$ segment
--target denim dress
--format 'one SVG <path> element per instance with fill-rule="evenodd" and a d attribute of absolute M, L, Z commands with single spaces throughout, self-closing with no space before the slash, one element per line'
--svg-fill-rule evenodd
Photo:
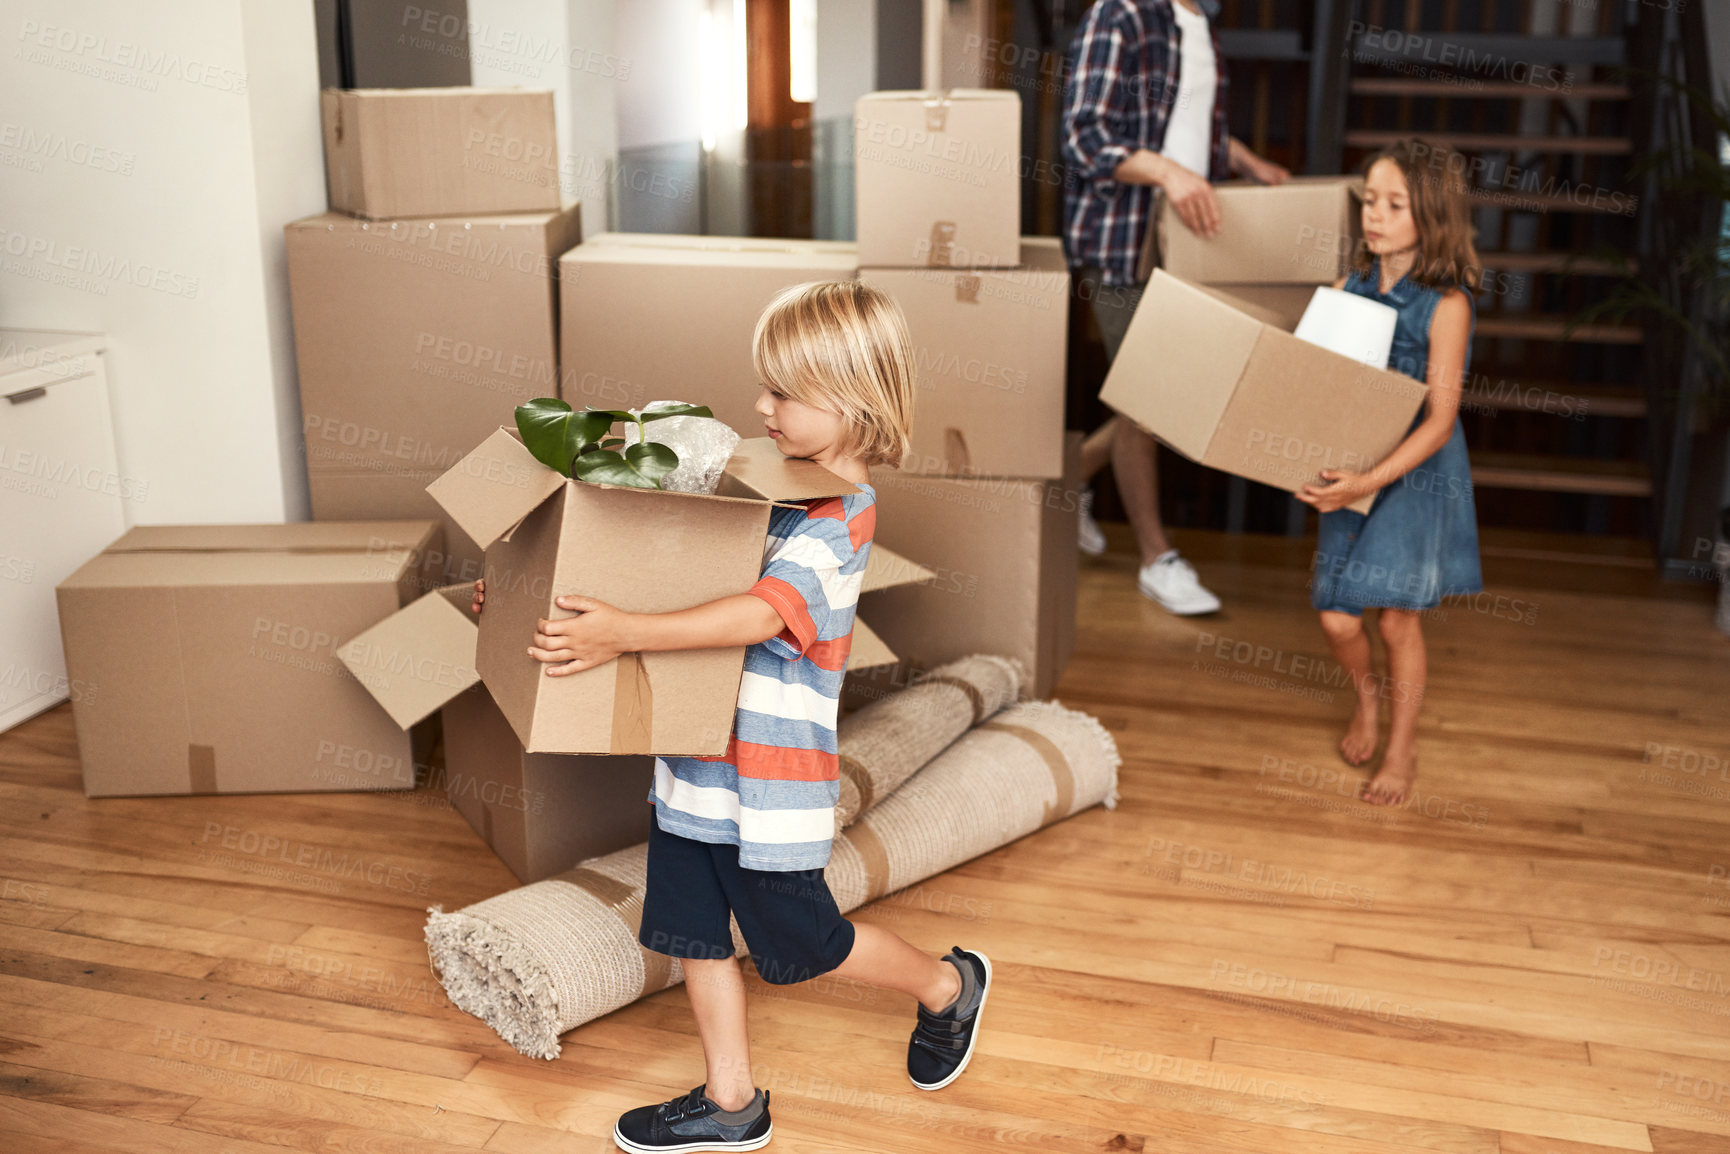
<path fill-rule="evenodd" d="M 1441 448 L 1405 476 L 1379 490 L 1367 515 L 1346 508 L 1321 515 L 1310 597 L 1314 608 L 1360 615 L 1365 608 L 1391 608 L 1416 611 L 1436 607 L 1444 598 L 1481 592 L 1482 586 L 1472 482 L 1462 423 L 1457 415 L 1451 436 Z M 1367 273 L 1352 272 L 1343 290 L 1395 307 L 1398 313 L 1388 367 L 1423 382 L 1427 374 L 1430 324 L 1443 292 L 1403 278 L 1385 294 L 1378 292 L 1379 267 L 1375 263 Z M 1426 413 L 1421 409 L 1407 435 L 1422 423 Z"/>

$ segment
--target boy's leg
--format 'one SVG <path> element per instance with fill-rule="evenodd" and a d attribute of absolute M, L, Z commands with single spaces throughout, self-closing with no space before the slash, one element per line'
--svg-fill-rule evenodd
<path fill-rule="evenodd" d="M 750 1066 L 746 993 L 740 968 L 733 956 L 717 960 L 683 960 L 687 991 L 703 1048 L 706 1072 L 706 1095 L 725 1110 L 738 1111 L 751 1104 L 756 1092 Z"/>
<path fill-rule="evenodd" d="M 1422 633 L 1420 615 L 1414 611 L 1383 609 L 1380 615 L 1379 625 L 1388 650 L 1389 692 L 1392 699 L 1389 743 L 1381 767 L 1365 788 L 1365 798 L 1374 804 L 1399 805 L 1405 801 L 1417 771 L 1416 726 L 1427 682 L 1427 649 Z"/>
<path fill-rule="evenodd" d="M 962 986 L 960 973 L 955 966 L 921 951 L 892 932 L 873 925 L 854 922 L 854 945 L 845 961 L 833 971 L 837 975 L 913 996 L 929 1010 L 940 1011 L 948 1007 L 960 994 Z"/>

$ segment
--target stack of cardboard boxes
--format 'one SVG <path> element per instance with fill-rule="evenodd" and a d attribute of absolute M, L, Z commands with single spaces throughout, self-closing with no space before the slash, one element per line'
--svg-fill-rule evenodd
<path fill-rule="evenodd" d="M 892 296 L 905 312 L 914 346 L 917 392 L 912 453 L 899 470 L 877 470 L 878 541 L 933 568 L 936 580 L 870 594 L 860 602 L 901 662 L 851 680 L 850 699 L 857 701 L 888 693 L 913 673 L 979 651 L 1015 657 L 1025 665 L 1032 693 L 1048 695 L 1073 649 L 1077 566 L 1076 538 L 1078 442 L 1064 434 L 1064 388 L 1069 276 L 1057 239 L 1020 236 L 1019 95 L 1009 91 L 957 89 L 944 92 L 881 92 L 859 100 L 854 124 L 860 279 Z"/>
<path fill-rule="evenodd" d="M 285 229 L 306 455 L 314 520 L 438 518 L 444 526 L 443 578 L 461 582 L 479 577 L 481 550 L 432 501 L 425 488 L 497 427 L 501 414 L 534 397 L 558 396 L 558 259 L 581 239 L 578 205 L 561 206 L 551 91 L 456 89 L 326 91 L 323 104 L 330 212 L 290 224 Z"/>

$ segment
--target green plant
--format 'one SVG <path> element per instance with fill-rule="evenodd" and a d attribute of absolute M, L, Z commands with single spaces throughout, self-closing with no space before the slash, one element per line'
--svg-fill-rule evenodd
<path fill-rule="evenodd" d="M 658 489 L 663 478 L 680 464 L 677 455 L 669 446 L 647 440 L 645 423 L 674 416 L 713 416 L 707 406 L 677 405 L 646 411 L 584 409 L 575 412 L 567 402 L 553 398 L 537 398 L 515 408 L 516 423 L 525 447 L 543 464 L 565 476 L 591 482 Z M 624 438 L 610 435 L 615 423 L 636 424 L 638 442 L 626 447 Z"/>

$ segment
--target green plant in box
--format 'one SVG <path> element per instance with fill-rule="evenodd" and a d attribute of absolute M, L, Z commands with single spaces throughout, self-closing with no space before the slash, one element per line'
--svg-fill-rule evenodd
<path fill-rule="evenodd" d="M 676 405 L 646 411 L 585 409 L 577 412 L 566 402 L 553 398 L 537 398 L 515 409 L 517 426 L 525 446 L 537 460 L 565 476 L 591 482 L 659 489 L 663 478 L 680 464 L 678 456 L 669 446 L 647 440 L 646 422 L 677 416 L 713 417 L 708 406 Z M 610 435 L 614 424 L 623 422 L 637 425 L 638 442 L 625 448 L 624 438 Z"/>

